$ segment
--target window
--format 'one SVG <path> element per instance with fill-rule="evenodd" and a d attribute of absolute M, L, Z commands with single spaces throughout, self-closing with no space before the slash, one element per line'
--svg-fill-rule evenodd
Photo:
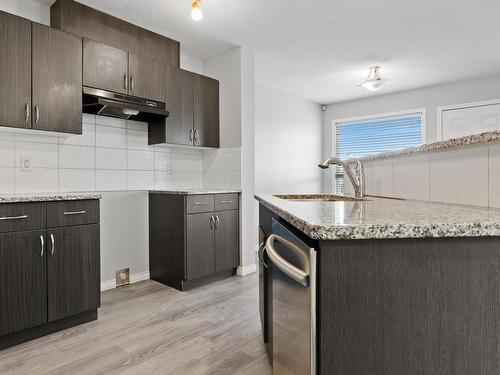
<path fill-rule="evenodd" d="M 348 120 L 335 122 L 334 129 L 334 155 L 342 159 L 365 156 L 378 153 L 390 151 L 422 144 L 423 134 L 423 111 L 402 114 L 378 116 L 366 119 Z M 338 166 L 335 169 L 334 184 L 335 192 L 338 194 L 343 194 L 344 176 L 342 167 Z"/>

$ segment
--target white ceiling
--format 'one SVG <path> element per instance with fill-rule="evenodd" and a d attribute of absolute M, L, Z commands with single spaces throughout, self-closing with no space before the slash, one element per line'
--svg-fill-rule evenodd
<path fill-rule="evenodd" d="M 419 0 L 413 1 L 391 0 L 359 0 L 355 1 L 333 0 L 203 0 L 202 7 L 205 18 L 198 23 L 190 19 L 191 0 L 78 0 L 80 2 L 180 41 L 185 54 L 203 60 L 209 58 L 237 45 L 248 47 L 256 52 L 257 79 L 264 83 L 318 103 L 330 103 L 431 85 L 500 73 L 500 2 L 496 0 Z M 376 64 L 382 66 L 381 74 L 393 82 L 377 94 L 369 93 L 356 85 L 366 77 L 369 67 Z M 49 4 L 53 0 L 37 0 Z"/>

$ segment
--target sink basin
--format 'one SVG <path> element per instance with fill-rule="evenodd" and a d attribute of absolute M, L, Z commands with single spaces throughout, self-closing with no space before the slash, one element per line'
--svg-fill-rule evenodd
<path fill-rule="evenodd" d="M 297 201 L 329 201 L 333 202 L 338 201 L 364 201 L 367 199 L 361 198 L 356 198 L 347 196 L 328 194 L 287 194 L 283 195 L 273 195 L 276 197 L 281 199 Z"/>

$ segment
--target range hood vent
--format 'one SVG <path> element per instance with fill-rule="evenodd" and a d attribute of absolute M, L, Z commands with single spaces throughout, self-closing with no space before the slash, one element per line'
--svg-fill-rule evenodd
<path fill-rule="evenodd" d="M 162 102 L 151 100 L 141 98 L 88 87 L 83 87 L 83 112 L 86 113 L 145 122 L 150 124 L 157 123 L 164 123 L 164 120 L 170 115 L 166 108 L 166 104 Z"/>

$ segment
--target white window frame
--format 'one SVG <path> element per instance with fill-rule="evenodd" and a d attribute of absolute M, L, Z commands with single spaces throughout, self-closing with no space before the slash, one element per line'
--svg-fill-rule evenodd
<path fill-rule="evenodd" d="M 336 155 L 336 128 L 339 123 L 344 123 L 374 120 L 377 119 L 389 117 L 393 117 L 416 114 L 421 113 L 422 138 L 422 144 L 426 143 L 427 126 L 426 115 L 426 108 L 418 108 L 416 109 L 411 109 L 399 111 L 375 114 L 352 117 L 349 118 L 335 119 L 332 122 L 332 156 Z M 336 181 L 335 180 L 335 168 L 330 168 L 331 171 L 332 191 L 335 192 Z"/>
<path fill-rule="evenodd" d="M 446 111 L 471 108 L 477 107 L 481 107 L 500 104 L 500 99 L 491 99 L 493 100 L 488 100 L 473 102 L 457 104 L 450 105 L 437 107 L 437 141 L 443 141 L 443 113 Z"/>

